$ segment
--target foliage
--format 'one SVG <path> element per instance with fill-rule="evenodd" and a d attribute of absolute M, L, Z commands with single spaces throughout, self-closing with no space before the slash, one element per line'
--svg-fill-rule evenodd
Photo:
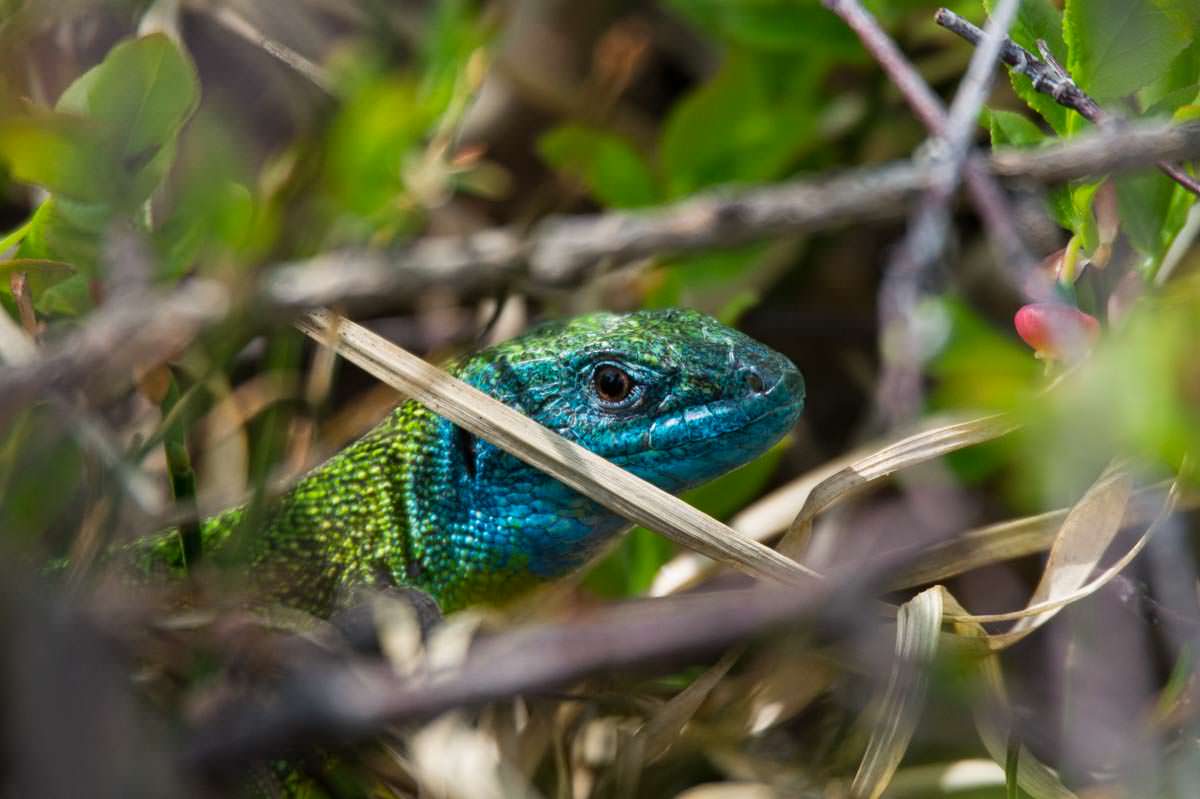
<path fill-rule="evenodd" d="M 354 686 L 378 678 L 379 652 L 349 654 L 356 627 L 245 611 L 236 587 L 200 570 L 178 595 L 143 597 L 99 580 L 110 547 L 160 528 L 186 505 L 216 510 L 248 499 L 252 522 L 269 492 L 368 429 L 393 402 L 253 305 L 262 278 L 281 264 L 351 249 L 392 255 L 409 242 L 494 229 L 533 235 L 548 216 L 649 213 L 676 203 L 912 157 L 928 136 L 856 35 L 819 0 L 663 0 L 652 9 L 446 0 L 418 19 L 386 2 L 234 3 L 0 2 L 0 214 L 0 387 L 16 386 L 42 352 L 58 358 L 41 400 L 0 419 L 0 633 L 17 641 L 0 660 L 0 700 L 50 702 L 62 664 L 37 659 L 26 626 L 86 650 L 103 729 L 126 745 L 106 765 L 69 751 L 92 717 L 40 711 L 29 718 L 63 722 L 51 752 L 123 795 L 187 795 L 167 778 L 180 759 L 156 723 L 186 734 L 209 707 L 261 707 L 255 687 L 317 705 L 332 696 L 272 680 L 318 671 L 322 688 L 347 656 Z M 478 629 L 512 647 L 492 671 L 517 686 L 487 708 L 388 733 L 380 743 L 313 755 L 331 783 L 309 795 L 366 795 L 368 781 L 400 795 L 713 796 L 954 796 L 1195 795 L 1197 784 L 1194 652 L 1196 554 L 1194 506 L 1194 463 L 1200 447 L 1200 212 L 1189 189 L 1150 166 L 1118 175 L 1094 175 L 1032 195 L 1051 232 L 1029 238 L 1054 295 L 1029 302 L 1014 266 L 995 259 L 969 205 L 955 208 L 949 246 L 914 320 L 923 340 L 924 418 L 915 430 L 880 432 L 873 411 L 883 359 L 876 321 L 880 278 L 904 227 L 868 218 L 836 230 L 682 254 L 668 252 L 565 291 L 514 280 L 485 335 L 592 308 L 696 306 L 788 353 L 808 376 L 806 422 L 758 461 L 685 495 L 685 500 L 825 572 L 902 551 L 921 553 L 888 577 L 898 628 L 879 626 L 875 598 L 840 614 L 763 633 L 717 660 L 688 650 L 648 680 L 620 670 L 586 682 L 523 685 L 520 678 L 575 652 L 525 651 L 522 623 L 547 624 L 549 642 L 586 639 L 586 614 L 646 595 L 703 587 L 715 568 L 640 527 L 574 583 L 487 618 L 461 613 L 423 637 L 408 607 L 376 596 L 370 623 L 391 678 L 462 663 Z M 1111 116 L 1189 122 L 1200 117 L 1200 9 L 1194 0 L 1022 0 L 1011 38 L 1036 55 L 1041 44 Z M 228 288 L 234 310 L 169 352 L 99 381 L 71 382 L 70 336 L 138 302 L 207 281 Z M 454 271 L 419 296 L 381 296 L 375 324 L 433 360 L 474 347 L 492 307 L 460 289 Z M 1011 71 L 980 114 L 980 145 L 1034 151 L 1090 134 L 1095 126 Z M 950 98 L 973 50 L 932 22 L 936 2 L 873 0 L 865 2 L 934 89 Z M 949 7 L 981 24 L 999 0 L 956 0 Z M 106 642 L 95 654 L 58 607 Z M 8 743 L 0 745 L 0 786 L 17 773 Z M 1028 187 L 1003 184 L 1026 220 Z M 425 685 L 432 697 L 454 683 L 452 668 Z M 956 788 L 953 775 L 983 774 L 975 790 Z M 3 726 L 0 742 L 24 740 L 25 728 Z M 142 692 L 129 708 L 125 699 L 131 672 Z M 733 608 L 710 628 L 742 621 Z M 288 701 L 260 701 L 264 715 Z"/>

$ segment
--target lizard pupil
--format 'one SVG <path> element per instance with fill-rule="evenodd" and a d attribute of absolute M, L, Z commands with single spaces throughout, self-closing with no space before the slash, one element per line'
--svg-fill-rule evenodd
<path fill-rule="evenodd" d="M 593 376 L 593 384 L 597 393 L 601 400 L 612 403 L 620 402 L 627 398 L 633 389 L 633 380 L 628 373 L 613 365 L 602 365 L 595 372 Z"/>

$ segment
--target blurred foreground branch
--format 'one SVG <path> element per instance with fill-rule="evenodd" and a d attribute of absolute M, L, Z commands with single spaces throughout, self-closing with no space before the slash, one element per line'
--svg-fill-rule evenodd
<path fill-rule="evenodd" d="M 346 744 L 370 737 L 401 721 L 426 719 L 455 707 L 474 706 L 520 694 L 543 693 L 602 671 L 651 665 L 675 666 L 784 624 L 805 624 L 844 636 L 872 617 L 862 612 L 864 598 L 873 596 L 894 572 L 897 564 L 880 562 L 828 580 L 782 589 L 776 587 L 729 591 L 623 603 L 601 609 L 585 617 L 497 633 L 474 644 L 461 665 L 402 677 L 390 665 L 366 661 L 301 668 L 269 707 L 247 707 L 244 702 L 229 702 L 198 731 L 186 761 L 200 772 L 222 773 L 259 759 L 285 753 L 304 743 Z"/>
<path fill-rule="evenodd" d="M 853 171 L 827 179 L 786 183 L 735 193 L 717 193 L 639 213 L 607 213 L 545 219 L 525 239 L 508 229 L 491 229 L 459 237 L 427 238 L 389 251 L 349 250 L 270 268 L 241 306 L 258 320 L 285 319 L 326 304 L 349 310 L 410 303 L 426 289 L 437 287 L 471 296 L 515 283 L 547 289 L 581 284 L 609 265 L 659 255 L 735 245 L 761 238 L 904 216 L 908 203 L 931 185 L 932 171 L 928 162 L 910 161 Z M 226 319 L 237 306 L 231 291 L 211 281 L 193 280 L 169 292 L 151 291 L 110 304 L 93 313 L 79 330 L 29 363 L 0 369 L 0 424 L 53 389 L 80 390 L 89 395 L 108 395 L 129 382 L 136 366 L 161 362 L 184 349 L 200 332 Z M 1045 148 L 999 150 L 981 162 L 998 177 L 1053 183 L 1090 175 L 1133 170 L 1161 160 L 1200 159 L 1200 125 L 1132 124 L 1123 128 L 1102 130 Z"/>
<path fill-rule="evenodd" d="M 384 302 L 407 302 L 432 286 L 476 296 L 515 282 L 543 290 L 578 285 L 608 266 L 655 256 L 737 245 L 771 236 L 801 233 L 905 215 L 909 202 L 929 188 L 934 178 L 930 162 L 916 160 L 851 171 L 825 179 L 800 180 L 739 192 L 716 192 L 648 211 L 548 217 L 525 238 L 508 229 L 490 229 L 464 236 L 428 238 L 388 251 L 348 250 L 328 253 L 306 261 L 283 265 L 267 273 L 259 289 L 260 301 L 270 307 L 301 310 L 330 305 L 351 309 L 377 307 Z M 997 177 L 1053 183 L 1091 175 L 1134 170 L 1160 160 L 1200 158 L 1200 125 L 1145 124 L 1100 131 L 1041 149 L 1001 149 L 977 162 Z"/>

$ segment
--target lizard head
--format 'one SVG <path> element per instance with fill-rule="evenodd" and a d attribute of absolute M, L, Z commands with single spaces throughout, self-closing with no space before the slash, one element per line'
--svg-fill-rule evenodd
<path fill-rule="evenodd" d="M 457 370 L 458 376 L 560 434 L 673 493 L 706 482 L 761 455 L 795 424 L 804 402 L 804 382 L 798 370 L 786 357 L 697 311 L 667 310 L 623 314 L 597 313 L 545 325 L 463 360 Z M 484 548 L 493 573 L 498 559 L 543 580 L 580 566 L 628 523 L 548 476 L 446 422 L 441 422 L 442 451 L 450 459 L 436 468 L 456 475 L 455 508 L 470 508 L 470 516 L 452 524 L 464 546 L 459 559 L 469 560 Z"/>
<path fill-rule="evenodd" d="M 476 355 L 463 371 L 463 378 L 567 438 L 669 491 L 677 491 L 709 480 L 758 456 L 794 426 L 803 405 L 804 382 L 797 368 L 784 356 L 700 312 L 674 309 L 623 314 L 597 313 L 539 327 L 523 336 Z"/>

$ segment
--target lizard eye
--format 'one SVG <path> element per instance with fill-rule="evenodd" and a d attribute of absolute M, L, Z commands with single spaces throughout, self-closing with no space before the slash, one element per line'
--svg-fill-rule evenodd
<path fill-rule="evenodd" d="M 613 404 L 622 402 L 628 398 L 634 387 L 634 379 L 626 372 L 613 364 L 602 364 L 595 369 L 592 375 L 592 385 L 598 397 L 604 402 Z"/>

